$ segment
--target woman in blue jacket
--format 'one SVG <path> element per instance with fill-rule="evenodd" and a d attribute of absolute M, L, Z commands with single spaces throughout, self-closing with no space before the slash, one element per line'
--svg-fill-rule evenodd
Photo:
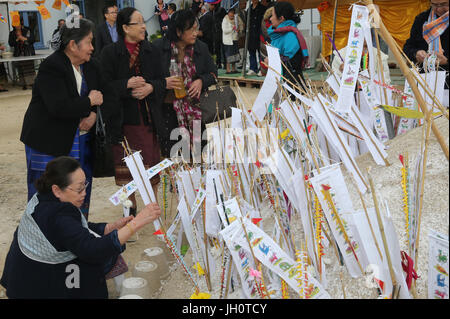
<path fill-rule="evenodd" d="M 280 53 L 281 59 L 288 69 L 287 71 L 283 65 L 283 74 L 290 82 L 302 84 L 303 78 L 303 70 L 308 60 L 308 52 L 304 38 L 301 33 L 297 28 L 297 24 L 300 22 L 300 18 L 295 13 L 294 7 L 288 2 L 277 2 L 273 8 L 273 11 L 270 20 L 272 24 L 267 31 L 270 38 L 272 46 L 278 48 Z"/>

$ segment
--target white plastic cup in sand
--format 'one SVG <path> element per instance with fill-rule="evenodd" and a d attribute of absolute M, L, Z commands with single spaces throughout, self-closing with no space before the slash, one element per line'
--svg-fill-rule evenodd
<path fill-rule="evenodd" d="M 144 299 L 150 299 L 150 292 L 147 280 L 145 278 L 137 277 L 129 277 L 131 278 L 126 278 L 122 283 L 122 287 L 120 296 L 131 295 L 137 295 L 143 298 Z"/>
<path fill-rule="evenodd" d="M 145 260 L 147 260 L 155 262 L 158 266 L 158 273 L 160 277 L 158 278 L 163 279 L 165 279 L 169 277 L 170 273 L 169 268 L 166 257 L 162 248 L 158 247 L 151 247 L 144 250 L 144 254 L 143 256 Z"/>
<path fill-rule="evenodd" d="M 152 261 L 143 260 L 136 263 L 133 272 L 133 277 L 140 277 L 146 279 L 149 286 L 150 292 L 152 294 L 158 292 L 161 286 L 160 275 L 158 269 L 159 267 L 156 262 Z"/>
<path fill-rule="evenodd" d="M 120 297 L 119 299 L 144 299 L 140 296 L 138 295 L 128 294 L 130 295 L 125 295 Z"/>

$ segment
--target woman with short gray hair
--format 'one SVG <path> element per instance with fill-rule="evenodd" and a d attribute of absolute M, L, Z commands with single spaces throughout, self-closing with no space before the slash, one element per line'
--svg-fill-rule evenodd
<path fill-rule="evenodd" d="M 86 197 L 81 209 L 84 214 L 88 215 L 92 178 L 90 143 L 91 136 L 89 132 L 96 122 L 96 109 L 103 104 L 103 82 L 98 64 L 91 60 L 93 49 L 92 42 L 94 25 L 90 20 L 80 19 L 78 23 L 71 27 L 65 24 L 61 29 L 56 51 L 42 62 L 33 89 L 32 98 L 24 117 L 20 139 L 25 145 L 27 165 L 28 201 L 37 192 L 33 184 L 42 174 L 47 163 L 55 157 L 67 155 L 79 160 L 89 182 Z"/>

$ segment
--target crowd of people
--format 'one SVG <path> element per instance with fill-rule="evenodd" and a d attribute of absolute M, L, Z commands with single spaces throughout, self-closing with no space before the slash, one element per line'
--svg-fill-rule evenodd
<path fill-rule="evenodd" d="M 135 232 L 158 218 L 161 212 L 157 203 L 149 204 L 137 213 L 136 199 L 132 197 L 131 215 L 112 223 L 93 224 L 88 222 L 90 197 L 92 189 L 92 148 L 98 111 L 103 113 L 108 139 L 112 146 L 115 182 L 120 186 L 128 183 L 132 178 L 122 159 L 126 155 L 121 145 L 126 137 L 131 149 L 140 150 L 146 169 L 156 164 L 164 157 L 169 157 L 172 145 L 176 142 L 170 139 L 171 131 L 178 127 L 185 128 L 193 139 L 193 122 L 202 120 L 199 105 L 201 94 L 217 82 L 218 67 L 225 65 L 227 73 L 236 72 L 241 58 L 239 54 L 239 41 L 245 34 L 245 22 L 249 31 L 250 72 L 259 74 L 267 62 L 264 49 L 265 42 L 278 48 L 283 62 L 283 73 L 292 82 L 300 82 L 309 55 L 303 37 L 297 28 L 299 18 L 291 3 L 252 0 L 248 22 L 246 12 L 232 8 L 227 11 L 217 4 L 204 4 L 202 0 L 194 0 L 190 9 L 178 10 L 172 5 L 159 0 L 155 7 L 164 37 L 149 43 L 143 13 L 131 7 L 120 10 L 113 4 L 104 8 L 105 22 L 97 27 L 90 20 L 82 18 L 78 27 L 72 28 L 60 21 L 52 41 L 55 52 L 42 62 L 33 87 L 32 98 L 24 117 L 20 140 L 24 143 L 27 167 L 28 205 L 14 236 L 0 282 L 9 298 L 108 298 L 105 277 L 120 266 L 120 254 L 124 251 L 126 242 Z M 16 56 L 29 54 L 34 40 L 29 30 L 22 25 L 10 32 L 10 44 Z M 73 264 L 80 268 L 82 290 L 73 290 L 65 284 L 67 266 Z M 408 55 L 420 61 L 422 46 L 414 52 L 413 46 L 421 40 L 407 40 Z M 435 6 L 425 16 L 448 14 L 448 1 Z M 441 66 L 448 63 L 448 38 L 442 45 Z M 150 180 L 155 192 L 159 182 L 159 174 Z M 22 77 L 26 77 L 28 65 L 19 66 Z M 184 95 L 176 94 L 184 88 Z"/>

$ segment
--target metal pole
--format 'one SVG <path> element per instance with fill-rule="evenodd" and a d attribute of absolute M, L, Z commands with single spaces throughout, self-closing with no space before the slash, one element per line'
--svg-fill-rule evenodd
<path fill-rule="evenodd" d="M 248 44 L 249 38 L 250 18 L 250 12 L 252 4 L 251 5 L 251 0 L 249 0 L 248 3 L 248 8 L 246 26 L 246 32 L 245 41 L 243 58 L 242 69 L 242 77 L 245 77 L 246 75 L 247 58 Z"/>

